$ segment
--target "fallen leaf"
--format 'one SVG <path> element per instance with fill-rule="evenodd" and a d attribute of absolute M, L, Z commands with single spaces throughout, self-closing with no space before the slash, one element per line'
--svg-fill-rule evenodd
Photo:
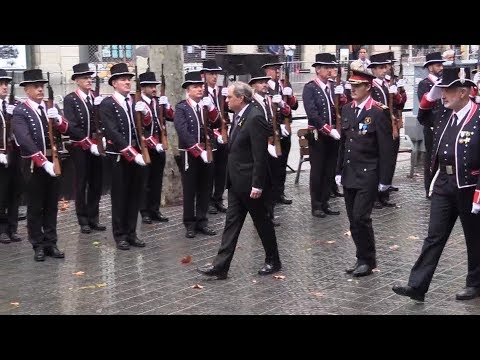
<path fill-rule="evenodd" d="M 79 290 L 86 289 L 94 289 L 97 287 L 94 285 L 87 285 L 89 286 L 84 286 L 79 288 Z"/>
<path fill-rule="evenodd" d="M 20 303 L 18 302 L 11 302 L 10 304 L 16 307 L 19 307 L 20 305 Z"/>
<path fill-rule="evenodd" d="M 346 281 L 350 282 L 354 280 L 353 279 L 349 279 Z"/>
<path fill-rule="evenodd" d="M 203 286 L 198 284 L 194 284 L 196 285 L 191 286 L 191 288 L 196 289 L 202 289 L 205 287 Z"/>
<path fill-rule="evenodd" d="M 412 240 L 418 240 L 419 238 L 420 237 L 416 236 L 411 235 L 410 237 L 409 235 L 407 239 Z"/>
<path fill-rule="evenodd" d="M 395 245 L 388 247 L 392 250 L 396 250 L 400 247 L 398 245 Z"/>
<path fill-rule="evenodd" d="M 312 249 L 310 248 L 305 249 L 308 251 L 309 251 Z"/>
<path fill-rule="evenodd" d="M 252 280 L 253 283 L 257 283 L 257 280 Z"/>
<path fill-rule="evenodd" d="M 282 280 L 286 278 L 286 276 L 282 275 L 273 275 L 273 278 L 280 280 Z"/>
<path fill-rule="evenodd" d="M 351 235 L 351 231 L 348 231 L 344 233 L 344 235 L 350 237 Z"/>
<path fill-rule="evenodd" d="M 312 292 L 311 294 L 318 297 L 322 297 L 323 295 L 323 293 L 319 292 Z"/>
<path fill-rule="evenodd" d="M 100 288 L 105 287 L 108 285 L 105 283 L 99 283 L 95 285 L 97 286 L 96 287 Z"/>
<path fill-rule="evenodd" d="M 84 275 L 86 273 L 83 271 L 76 271 L 78 272 L 74 272 L 73 275 L 80 276 Z"/>
<path fill-rule="evenodd" d="M 190 263 L 192 261 L 192 257 L 193 256 L 189 255 L 187 256 L 186 256 L 181 259 L 181 263 L 186 264 Z"/>
<path fill-rule="evenodd" d="M 335 241 L 333 240 L 329 240 L 331 241 L 328 241 L 325 243 L 330 244 L 335 243 Z"/>
<path fill-rule="evenodd" d="M 372 272 L 379 272 L 381 271 L 377 268 L 373 269 L 372 268 Z"/>
<path fill-rule="evenodd" d="M 393 236 L 389 236 L 389 238 L 393 239 L 395 237 Z"/>
<path fill-rule="evenodd" d="M 95 241 L 91 243 L 95 246 L 96 246 L 100 245 L 100 242 L 96 241 Z"/>

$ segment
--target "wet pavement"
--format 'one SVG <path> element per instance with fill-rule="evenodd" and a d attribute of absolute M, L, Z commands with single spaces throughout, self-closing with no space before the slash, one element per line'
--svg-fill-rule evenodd
<path fill-rule="evenodd" d="M 163 208 L 162 213 L 171 219 L 168 223 L 141 224 L 138 231 L 148 246 L 127 251 L 116 250 L 111 234 L 110 202 L 108 195 L 101 199 L 101 220 L 108 225 L 108 231 L 80 234 L 74 211 L 74 203 L 70 202 L 68 210 L 58 212 L 59 247 L 67 253 L 65 259 L 46 258 L 46 262 L 35 262 L 30 244 L 26 240 L 25 221 L 20 222 L 19 233 L 25 240 L 19 243 L 0 244 L 0 314 L 347 314 L 480 314 L 480 300 L 457 301 L 454 294 L 464 286 L 467 265 L 464 238 L 458 221 L 443 254 L 423 305 L 392 293 L 392 284 L 406 282 L 411 267 L 419 254 L 427 229 L 430 203 L 424 196 L 422 176 L 407 178 L 410 165 L 409 154 L 400 154 L 394 184 L 401 189 L 392 196 L 398 207 L 373 211 L 373 224 L 376 238 L 378 269 L 372 275 L 362 278 L 354 278 L 344 272 L 345 267 L 355 261 L 355 247 L 348 233 L 348 223 L 342 198 L 332 199 L 330 207 L 341 210 L 341 214 L 322 219 L 311 217 L 308 187 L 309 163 L 304 164 L 298 185 L 294 185 L 295 173 L 287 176 L 287 196 L 293 197 L 293 204 L 277 206 L 276 212 L 282 225 L 276 228 L 283 268 L 277 277 L 256 275 L 264 260 L 263 249 L 249 216 L 243 229 L 227 280 L 211 280 L 197 273 L 196 267 L 212 261 L 219 246 L 224 220 L 224 214 L 212 215 L 209 223 L 220 233 L 215 236 L 198 235 L 192 239 L 185 238 L 185 230 L 181 222 L 182 210 L 180 206 Z M 296 169 L 298 162 L 298 142 L 294 139 L 289 164 Z M 294 131 L 306 125 L 304 121 L 296 121 Z M 415 173 L 424 173 L 420 168 Z"/>

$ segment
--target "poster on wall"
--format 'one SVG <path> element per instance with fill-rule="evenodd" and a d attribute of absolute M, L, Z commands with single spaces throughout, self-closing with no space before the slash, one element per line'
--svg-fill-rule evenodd
<path fill-rule="evenodd" d="M 26 45 L 0 45 L 0 68 L 5 70 L 12 69 L 27 69 Z"/>

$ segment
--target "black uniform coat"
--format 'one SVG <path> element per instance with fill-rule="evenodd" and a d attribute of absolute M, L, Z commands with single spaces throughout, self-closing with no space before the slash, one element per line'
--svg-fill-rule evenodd
<path fill-rule="evenodd" d="M 64 101 L 64 114 L 69 122 L 69 131 L 70 139 L 74 141 L 80 141 L 87 137 L 92 138 L 92 134 L 96 131 L 95 125 L 91 118 L 86 102 L 77 93 L 81 90 L 77 90 L 65 96 Z M 94 97 L 91 91 L 89 95 L 93 106 L 93 101 Z"/>
<path fill-rule="evenodd" d="M 435 100 L 435 104 L 432 110 L 428 112 L 423 112 L 422 117 L 418 116 L 417 118 L 421 125 L 428 127 L 434 127 L 434 122 L 436 114 L 441 111 L 442 104 L 440 99 L 436 101 Z M 418 85 L 417 94 L 419 102 L 420 102 L 425 94 L 429 92 L 435 83 L 433 78 L 429 75 L 424 79 L 420 81 Z"/>

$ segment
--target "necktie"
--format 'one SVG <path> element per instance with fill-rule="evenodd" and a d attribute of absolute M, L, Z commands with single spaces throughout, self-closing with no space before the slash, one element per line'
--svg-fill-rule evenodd
<path fill-rule="evenodd" d="M 131 120 L 129 121 L 133 121 L 132 118 L 131 109 L 129 103 L 129 99 L 127 96 L 125 99 L 126 103 L 128 118 Z"/>
<path fill-rule="evenodd" d="M 214 103 L 216 108 L 218 109 L 218 105 L 217 98 L 216 90 L 214 87 L 213 92 L 213 97 Z"/>
<path fill-rule="evenodd" d="M 86 99 L 86 104 L 88 109 L 91 114 L 93 113 L 93 108 L 90 98 L 90 96 L 87 96 Z"/>
<path fill-rule="evenodd" d="M 6 108 L 6 100 L 3 100 L 2 103 L 2 110 L 5 117 L 7 115 Z"/>
<path fill-rule="evenodd" d="M 198 119 L 199 123 L 202 124 L 202 118 L 199 104 L 197 104 L 196 107 L 196 112 Z"/>
<path fill-rule="evenodd" d="M 156 117 L 157 117 L 156 104 L 155 98 L 153 96 L 151 99 L 150 106 L 150 110 L 151 110 L 153 115 Z"/>
<path fill-rule="evenodd" d="M 38 108 L 40 112 L 40 116 L 42 123 L 45 136 L 46 146 L 49 147 L 50 147 L 50 143 L 48 133 L 48 121 L 46 116 L 43 110 L 44 110 L 42 105 L 39 105 Z"/>
<path fill-rule="evenodd" d="M 240 117 L 239 115 L 235 115 L 234 118 L 233 125 L 230 132 L 230 136 L 234 136 L 233 135 L 236 130 Z"/>
<path fill-rule="evenodd" d="M 328 84 L 327 84 L 325 88 L 326 93 L 328 98 L 331 103 L 333 103 L 331 96 L 330 88 Z"/>
<path fill-rule="evenodd" d="M 458 117 L 455 113 L 452 117 L 452 122 L 451 126 L 453 127 L 457 126 L 457 123 Z"/>
<path fill-rule="evenodd" d="M 357 119 L 361 109 L 359 109 L 361 108 L 357 106 L 356 108 L 355 106 L 355 118 Z"/>
<path fill-rule="evenodd" d="M 272 121 L 272 113 L 268 102 L 266 97 L 265 96 L 264 101 L 265 105 L 268 118 L 267 121 L 270 122 Z"/>

